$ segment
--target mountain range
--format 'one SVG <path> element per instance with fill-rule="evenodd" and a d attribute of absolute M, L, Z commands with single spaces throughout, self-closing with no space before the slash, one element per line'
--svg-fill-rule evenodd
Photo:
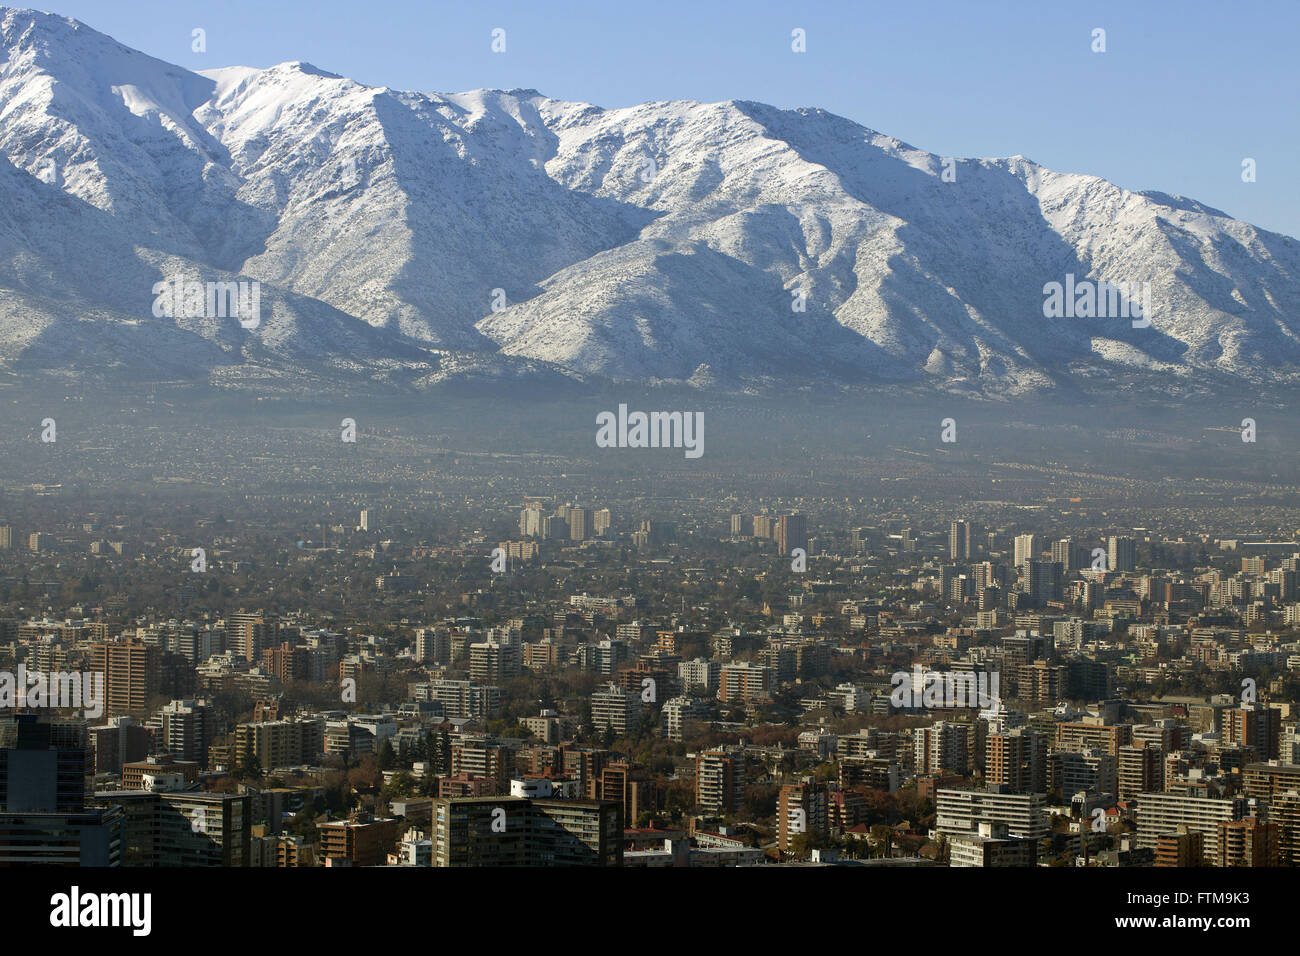
<path fill-rule="evenodd" d="M 1300 243 L 1180 196 L 1127 190 L 1094 176 L 1053 172 L 1025 158 L 962 159 L 937 156 L 818 109 L 780 109 L 753 102 L 656 102 L 619 110 L 551 99 L 533 90 L 421 93 L 369 87 L 301 62 L 192 72 L 133 50 L 73 19 L 0 7 L 0 378 L 21 383 L 27 375 L 118 381 L 170 380 L 262 389 L 372 387 L 419 391 L 455 380 L 552 388 L 600 383 L 677 384 L 724 390 L 874 386 L 1005 396 L 1142 383 L 1164 391 L 1199 385 L 1264 388 L 1300 385 Z M 170 278 L 260 282 L 262 317 L 254 329 L 227 317 L 156 316 L 155 284 Z M 1045 318 L 1044 286 L 1067 280 L 1149 285 L 1152 306 L 1146 327 L 1123 318 Z"/>

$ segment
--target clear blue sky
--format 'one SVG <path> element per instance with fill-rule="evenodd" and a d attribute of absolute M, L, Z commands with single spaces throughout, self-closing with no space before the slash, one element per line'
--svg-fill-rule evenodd
<path fill-rule="evenodd" d="M 430 0 L 59 0 L 53 12 L 75 17 L 133 47 L 192 69 L 301 60 L 369 84 L 441 93 L 479 88 L 535 88 L 550 96 L 612 107 L 663 99 L 753 99 L 784 107 L 819 106 L 935 153 L 959 156 L 1025 155 L 1053 169 L 1100 175 L 1130 189 L 1156 189 L 1192 197 L 1257 225 L 1300 237 L 1300 0 L 923 0 L 808 2 L 677 0 L 590 2 L 434 2 Z M 1240 165 L 1246 156 L 1257 160 L 1257 182 L 1242 183 Z M 191 29 L 207 31 L 207 53 L 191 53 Z M 791 29 L 806 30 L 807 53 L 791 53 Z M 490 32 L 506 29 L 507 52 L 492 54 Z M 1091 52 L 1091 32 L 1105 28 L 1107 52 Z"/>

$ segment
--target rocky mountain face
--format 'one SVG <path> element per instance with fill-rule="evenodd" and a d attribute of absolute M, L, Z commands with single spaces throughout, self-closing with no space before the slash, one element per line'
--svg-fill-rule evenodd
<path fill-rule="evenodd" d="M 664 102 L 611 110 L 550 99 L 532 90 L 431 94 L 367 87 L 303 63 L 191 72 L 132 50 L 74 20 L 0 7 L 0 365 L 5 371 L 204 381 L 258 387 L 369 383 L 414 390 L 459 377 L 542 385 L 609 380 L 735 388 L 877 384 L 1009 395 L 1135 379 L 1163 387 L 1204 380 L 1264 387 L 1300 383 L 1300 244 L 1181 197 L 1128 191 L 1093 176 L 1055 173 L 1026 159 L 944 159 L 820 110 L 781 110 L 751 102 Z M 159 313 L 157 284 L 172 278 L 198 283 L 259 282 L 261 313 L 253 327 L 203 308 Z M 1149 304 L 1141 322 L 1116 312 L 1106 282 Z M 1079 295 L 1063 317 L 1044 315 L 1050 282 Z"/>

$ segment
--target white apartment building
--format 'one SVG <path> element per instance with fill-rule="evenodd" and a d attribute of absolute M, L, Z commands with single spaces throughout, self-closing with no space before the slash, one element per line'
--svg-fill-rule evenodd
<path fill-rule="evenodd" d="M 1012 839 L 1041 839 L 1049 834 L 1050 824 L 1045 808 L 1043 794 L 1015 794 L 981 790 L 940 789 L 937 794 L 937 809 L 936 830 L 944 836 L 967 835 L 978 835 L 980 823 L 1005 825 L 1007 836 Z"/>

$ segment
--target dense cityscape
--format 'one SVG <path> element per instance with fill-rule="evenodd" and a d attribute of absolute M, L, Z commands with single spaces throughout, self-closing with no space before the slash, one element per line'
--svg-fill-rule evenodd
<path fill-rule="evenodd" d="M 810 446 L 808 464 L 782 473 L 741 460 L 687 462 L 676 452 L 606 450 L 489 456 L 457 443 L 479 426 L 435 421 L 397 441 L 375 426 L 327 444 L 328 431 L 263 425 L 247 433 L 262 455 L 205 445 L 203 429 L 238 434 L 223 422 L 157 428 L 139 407 L 128 427 L 159 436 L 145 457 L 117 452 L 111 425 L 60 426 L 55 442 L 24 434 L 7 450 L 0 546 L 0 680 L 7 801 L 0 823 L 6 862 L 135 867 L 519 866 L 1289 866 L 1300 862 L 1300 764 L 1295 706 L 1300 658 L 1299 491 L 1268 478 L 1189 479 L 1173 494 L 1148 461 L 1179 445 L 1179 434 L 1117 433 L 1129 470 L 1097 471 L 1063 458 L 1001 466 L 932 432 L 925 451 L 888 442 L 858 462 Z M 772 417 L 772 435 L 804 425 Z"/>
<path fill-rule="evenodd" d="M 1058 947 L 1106 933 L 1237 933 L 1283 922 L 1300 848 L 1300 258 L 1296 194 L 1300 133 L 1287 94 L 1300 11 L 1293 1 L 1034 4 L 664 3 L 641 6 L 491 2 L 156 3 L 61 0 L 58 12 L 0 6 L 0 869 L 18 938 L 54 933 L 54 947 L 151 937 L 177 949 L 434 945 L 501 937 L 514 947 L 644 939 L 803 947 L 826 927 L 902 947 Z"/>

